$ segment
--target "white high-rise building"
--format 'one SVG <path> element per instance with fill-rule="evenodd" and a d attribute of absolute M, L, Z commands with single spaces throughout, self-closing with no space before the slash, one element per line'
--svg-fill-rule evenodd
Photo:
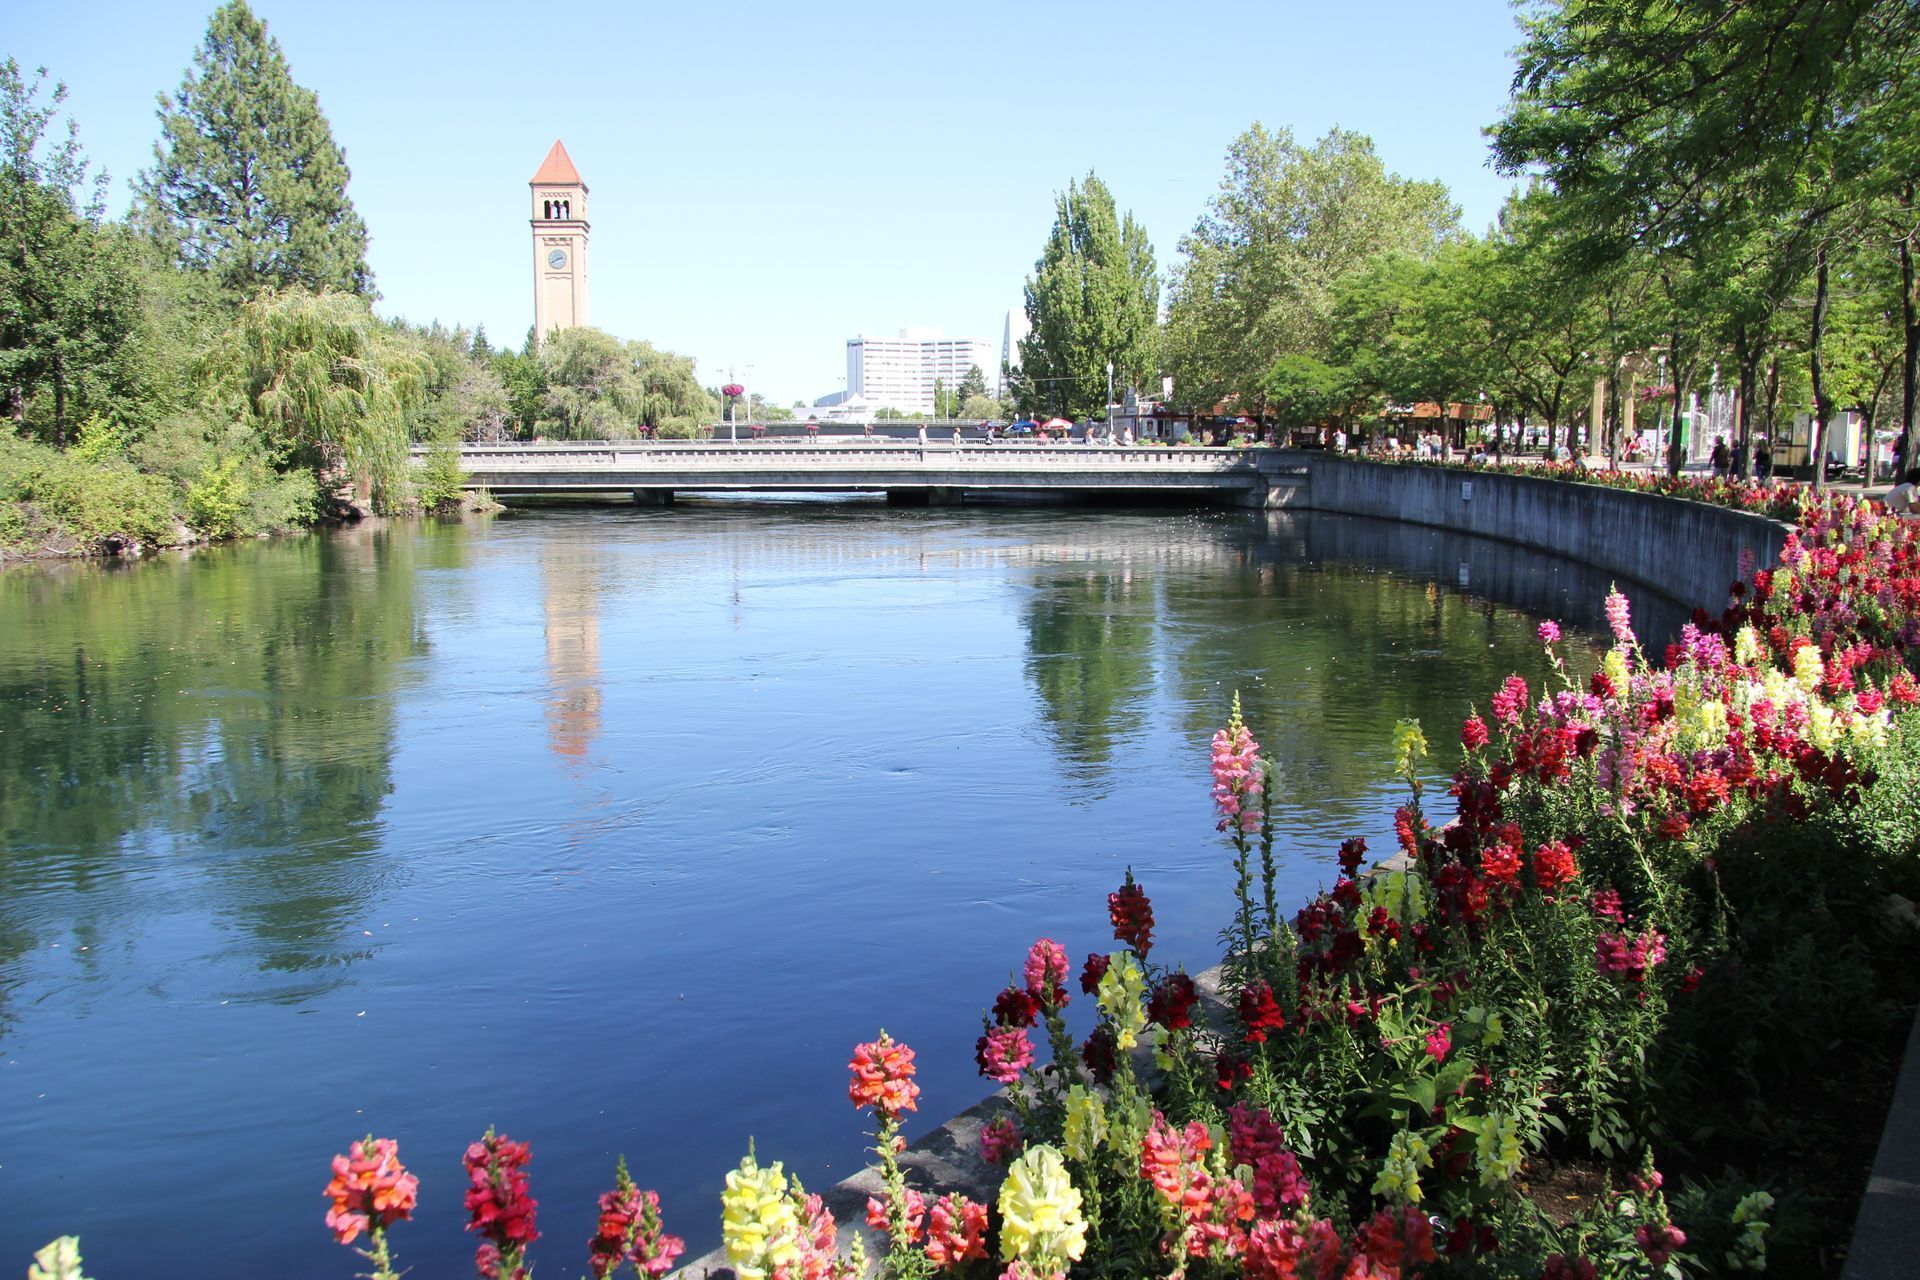
<path fill-rule="evenodd" d="M 990 387 L 995 382 L 993 343 L 984 339 L 942 337 L 938 328 L 905 328 L 892 338 L 863 334 L 847 341 L 847 398 L 861 400 L 874 407 L 889 407 L 907 413 L 934 413 L 936 381 L 953 391 L 970 369 L 978 366 Z"/>

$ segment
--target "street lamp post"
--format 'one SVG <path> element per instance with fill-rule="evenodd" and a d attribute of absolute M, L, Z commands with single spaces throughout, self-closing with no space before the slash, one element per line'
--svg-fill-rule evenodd
<path fill-rule="evenodd" d="M 1114 407 L 1113 386 L 1114 365 L 1110 359 L 1106 364 L 1107 385 L 1106 394 L 1106 422 L 1109 444 L 1113 441 L 1114 437 L 1112 420 Z"/>

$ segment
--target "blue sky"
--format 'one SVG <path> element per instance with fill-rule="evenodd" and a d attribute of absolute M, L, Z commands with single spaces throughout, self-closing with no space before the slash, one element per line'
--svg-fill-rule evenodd
<path fill-rule="evenodd" d="M 382 313 L 485 326 L 494 340 L 519 344 L 533 319 L 527 182 L 555 138 L 562 138 L 592 191 L 593 323 L 698 358 L 704 380 L 717 385 L 728 368 L 781 404 L 838 390 L 848 336 L 920 324 L 995 341 L 1049 230 L 1054 192 L 1093 169 L 1145 226 L 1164 270 L 1219 183 L 1229 141 L 1256 119 L 1310 142 L 1335 124 L 1371 134 L 1391 171 L 1447 182 L 1472 229 L 1485 229 L 1511 184 L 1490 171 L 1482 131 L 1505 102 L 1518 32 L 1507 0 L 1349 0 L 1345 3 L 969 3 L 434 4 L 254 0 L 302 84 L 316 91 L 353 170 L 350 194 L 369 227 Z M 66 80 L 87 152 L 113 174 L 117 214 L 157 135 L 154 95 L 176 89 L 202 35 L 214 0 L 86 3 L 15 5 L 0 36 L 0 52 Z"/>

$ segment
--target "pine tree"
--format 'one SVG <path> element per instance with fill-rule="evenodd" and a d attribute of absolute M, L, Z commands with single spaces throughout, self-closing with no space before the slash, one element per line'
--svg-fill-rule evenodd
<path fill-rule="evenodd" d="M 959 401 L 964 402 L 976 396 L 985 396 L 987 389 L 984 374 L 979 365 L 972 365 L 961 380 L 956 395 Z"/>
<path fill-rule="evenodd" d="M 240 295 L 293 285 L 370 294 L 374 285 L 366 259 L 367 231 L 346 194 L 349 170 L 314 93 L 294 83 L 281 48 L 243 0 L 232 0 L 214 13 L 191 68 L 171 101 L 160 98 L 161 140 L 155 144 L 155 164 L 137 182 L 143 213 L 151 228 L 185 266 L 212 274 L 222 285 Z"/>
<path fill-rule="evenodd" d="M 1073 417 L 1092 415 L 1106 402 L 1109 362 L 1116 390 L 1146 383 L 1156 371 L 1158 284 L 1151 244 L 1130 214 L 1122 221 L 1108 188 L 1090 172 L 1084 183 L 1072 183 L 1058 201 L 1055 224 L 1025 294 L 1032 331 L 1021 343 L 1020 407 L 1029 412 L 1047 411 Z"/>

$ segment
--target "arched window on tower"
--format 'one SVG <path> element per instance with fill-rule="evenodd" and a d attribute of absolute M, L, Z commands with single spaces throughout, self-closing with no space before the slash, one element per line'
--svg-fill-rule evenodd
<path fill-rule="evenodd" d="M 570 205 L 570 200 L 564 200 L 561 205 L 561 219 L 566 220 L 571 220 Z"/>
<path fill-rule="evenodd" d="M 542 216 L 543 220 L 551 220 L 553 217 L 553 208 L 552 201 L 543 201 L 543 211 Z"/>

